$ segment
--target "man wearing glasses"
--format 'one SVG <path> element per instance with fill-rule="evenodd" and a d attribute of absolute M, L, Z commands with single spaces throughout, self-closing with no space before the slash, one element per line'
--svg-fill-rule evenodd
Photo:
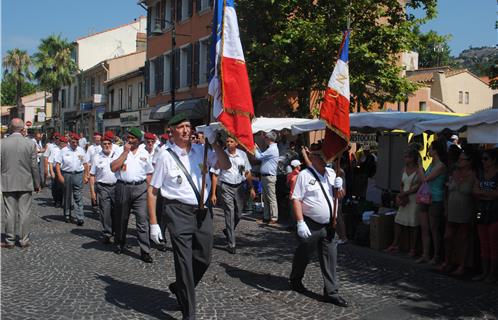
<path fill-rule="evenodd" d="M 107 131 L 103 137 L 101 143 L 102 150 L 93 156 L 93 160 L 91 164 L 90 175 L 90 184 L 95 186 L 95 191 L 92 191 L 92 201 L 97 202 L 103 229 L 103 242 L 107 244 L 111 243 L 111 239 L 113 234 L 113 229 L 112 216 L 115 200 L 115 185 L 117 180 L 115 175 L 111 170 L 110 165 L 112 161 L 113 153 L 113 145 L 114 135 L 112 131 Z"/>

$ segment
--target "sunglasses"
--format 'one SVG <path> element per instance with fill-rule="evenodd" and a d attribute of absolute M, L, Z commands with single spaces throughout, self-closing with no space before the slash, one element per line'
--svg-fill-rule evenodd
<path fill-rule="evenodd" d="M 146 143 L 155 143 L 155 140 L 147 140 Z"/>
<path fill-rule="evenodd" d="M 100 144 L 105 145 L 110 145 L 113 143 L 107 142 L 103 142 Z"/>

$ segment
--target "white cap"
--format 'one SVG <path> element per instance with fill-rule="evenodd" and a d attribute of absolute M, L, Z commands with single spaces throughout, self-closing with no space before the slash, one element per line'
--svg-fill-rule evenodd
<path fill-rule="evenodd" d="M 456 135 L 452 135 L 450 139 L 451 140 L 457 140 L 460 138 Z"/>
<path fill-rule="evenodd" d="M 292 166 L 290 167 L 296 168 L 296 167 L 301 165 L 301 162 L 300 161 L 296 159 L 297 160 L 292 160 L 290 164 Z"/>

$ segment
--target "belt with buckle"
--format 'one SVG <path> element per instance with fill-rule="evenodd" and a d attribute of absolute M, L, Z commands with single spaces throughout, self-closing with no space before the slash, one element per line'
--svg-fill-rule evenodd
<path fill-rule="evenodd" d="M 146 180 L 138 181 L 127 182 L 120 180 L 118 180 L 117 183 L 119 183 L 127 185 L 140 185 L 144 183 L 145 181 Z"/>
<path fill-rule="evenodd" d="M 222 184 L 225 184 L 231 187 L 236 188 L 242 185 L 244 183 L 242 182 L 241 182 L 237 184 L 233 184 L 226 182 L 222 181 Z"/>
<path fill-rule="evenodd" d="M 261 174 L 261 176 L 266 177 L 270 176 L 274 176 L 276 175 L 268 174 Z"/>
<path fill-rule="evenodd" d="M 102 182 L 97 182 L 98 185 L 109 187 L 115 186 L 115 182 L 114 184 L 110 184 Z"/>
<path fill-rule="evenodd" d="M 78 174 L 83 173 L 83 171 L 60 171 L 64 174 Z"/>

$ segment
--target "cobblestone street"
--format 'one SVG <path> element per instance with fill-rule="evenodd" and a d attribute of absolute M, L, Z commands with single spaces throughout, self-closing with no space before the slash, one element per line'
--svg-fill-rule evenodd
<path fill-rule="evenodd" d="M 342 286 L 340 292 L 350 303 L 350 308 L 342 308 L 318 301 L 323 286 L 318 263 L 315 259 L 307 269 L 304 285 L 310 290 L 305 296 L 288 290 L 287 279 L 296 242 L 293 234 L 276 228 L 256 224 L 254 216 L 245 216 L 239 225 L 237 255 L 230 255 L 225 250 L 225 241 L 222 232 L 224 222 L 220 211 L 215 211 L 215 243 L 211 266 L 197 289 L 198 319 L 435 319 L 495 319 L 498 314 L 498 285 L 487 285 L 441 275 L 426 265 L 418 265 L 403 255 L 393 256 L 350 244 L 340 246 L 338 271 Z M 32 246 L 27 248 L 2 249 L 1 319 L 181 319 L 174 296 L 167 289 L 168 284 L 174 281 L 173 257 L 170 247 L 164 252 L 153 249 L 154 264 L 145 264 L 139 258 L 139 250 L 134 232 L 134 220 L 130 221 L 129 251 L 121 255 L 113 254 L 111 246 L 103 244 L 100 238 L 100 223 L 96 215 L 91 213 L 89 199 L 85 199 L 86 220 L 83 227 L 64 223 L 62 217 L 62 209 L 53 209 L 48 189 L 44 189 L 42 193 L 35 195 L 32 218 Z"/>

